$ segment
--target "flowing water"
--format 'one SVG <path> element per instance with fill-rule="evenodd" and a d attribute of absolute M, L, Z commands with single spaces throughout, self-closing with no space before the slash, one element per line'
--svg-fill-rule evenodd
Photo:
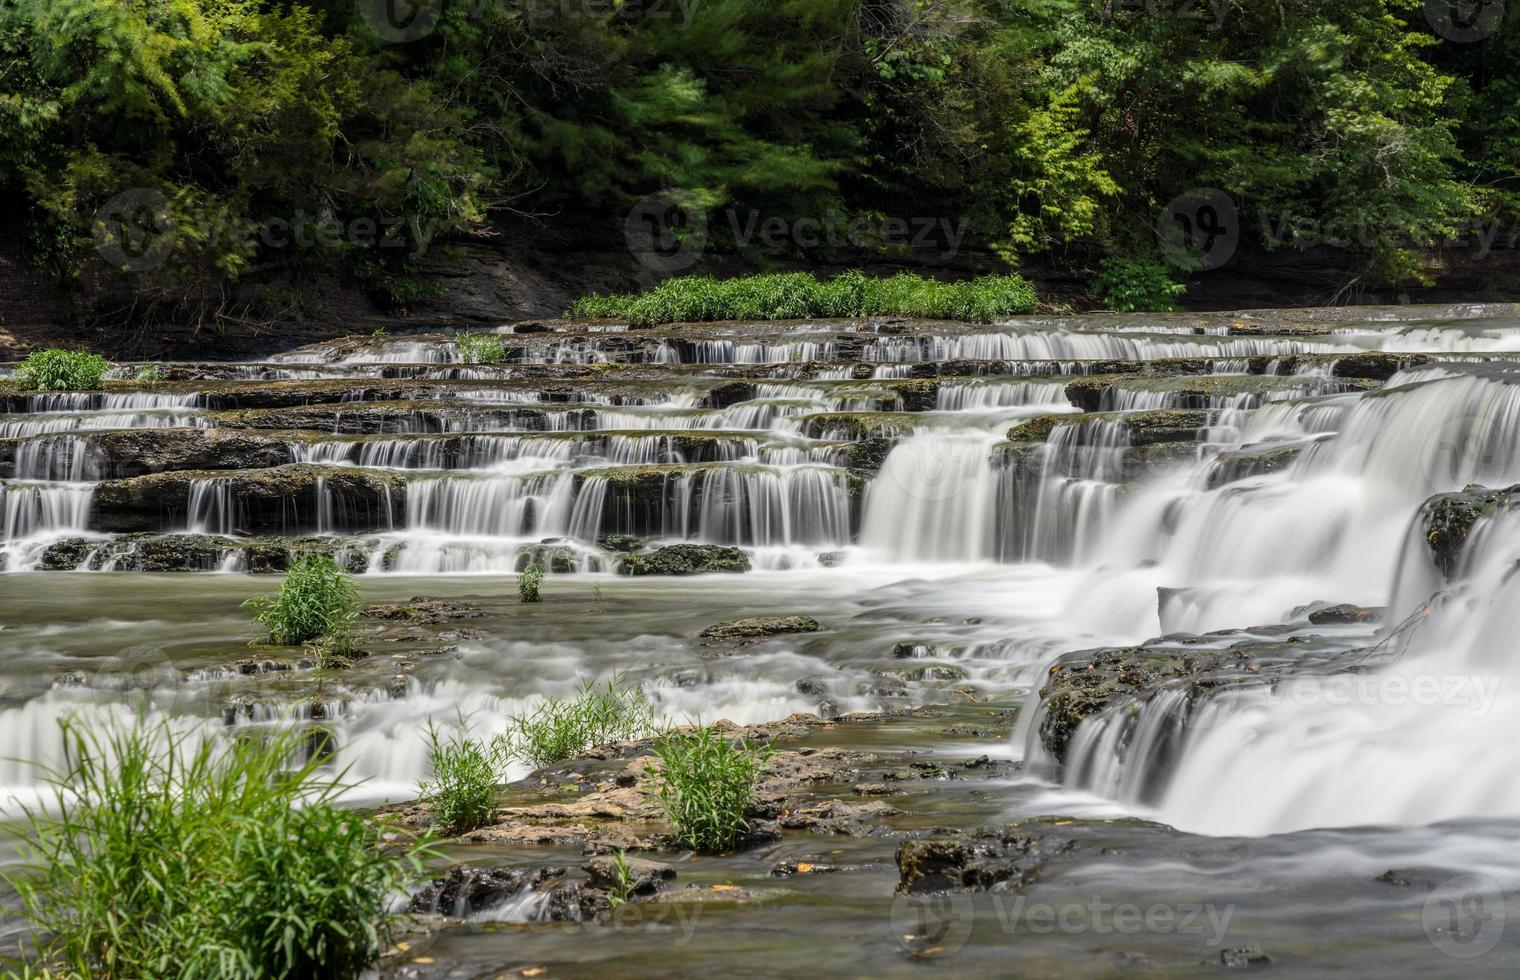
<path fill-rule="evenodd" d="M 36 795 L 37 765 L 61 760 L 58 720 L 72 714 L 123 719 L 139 709 L 207 733 L 288 722 L 322 727 L 335 764 L 362 780 L 354 804 L 409 800 L 428 771 L 420 733 L 429 721 L 490 735 L 533 704 L 614 672 L 642 684 L 664 715 L 746 723 L 927 704 L 942 717 L 824 735 L 854 748 L 955 757 L 985 753 L 1010 764 L 1011 777 L 914 789 L 901 833 L 1055 816 L 1087 833 L 1081 853 L 1018 897 L 1071 919 L 1046 930 L 1010 896 L 965 896 L 947 968 L 1024 974 L 1213 973 L 1224 949 L 1260 945 L 1278 962 L 1311 972 L 1514 974 L 1520 914 L 1520 650 L 1520 507 L 1496 493 L 1444 559 L 1428 501 L 1443 493 L 1520 484 L 1520 319 L 1507 309 L 1413 310 L 1325 317 L 1089 317 L 989 325 L 812 323 L 504 334 L 507 363 L 467 366 L 448 334 L 335 341 L 244 365 L 170 365 L 175 382 L 89 394 L 0 394 L 0 799 L 10 812 Z M 806 841 L 857 872 L 774 882 L 770 852 L 681 866 L 684 881 L 740 881 L 768 896 L 758 906 L 714 907 L 696 925 L 641 919 L 612 935 L 531 923 L 543 911 L 527 897 L 440 941 L 415 975 L 485 976 L 506 963 L 575 973 L 618 962 L 629 974 L 698 973 L 767 961 L 775 972 L 909 973 L 925 968 L 894 935 L 892 840 Z M 255 633 L 239 603 L 273 588 L 266 555 L 305 547 L 338 553 L 372 601 L 474 596 L 487 615 L 451 636 L 404 639 L 333 679 L 248 667 Z M 1141 690 L 1109 700 L 1052 749 L 1040 690 L 1063 655 L 1146 644 L 1184 658 L 1240 649 L 1259 659 L 1210 684 Z M 628 578 L 628 552 L 681 543 L 741 548 L 755 570 L 743 575 Z M 769 614 L 815 616 L 824 631 L 716 657 L 696 637 L 717 620 Z M 542 606 L 516 604 L 514 573 L 538 560 L 550 569 Z M 944 736 L 953 721 L 998 708 L 1006 720 L 970 740 Z M 1171 914 L 1130 929 L 1094 900 Z M 1310 622 L 1332 603 L 1383 612 Z"/>

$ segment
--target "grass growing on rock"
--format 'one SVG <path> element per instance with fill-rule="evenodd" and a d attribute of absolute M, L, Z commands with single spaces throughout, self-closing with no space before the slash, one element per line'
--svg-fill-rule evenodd
<path fill-rule="evenodd" d="M 541 586 L 545 576 L 545 570 L 543 565 L 536 562 L 526 567 L 519 575 L 517 585 L 520 601 L 524 603 L 538 603 L 542 601 Z"/>
<path fill-rule="evenodd" d="M 243 604 L 265 630 L 271 642 L 283 645 L 296 645 L 322 640 L 330 650 L 344 650 L 351 639 L 355 620 L 361 605 L 359 594 L 352 575 L 330 556 L 319 554 L 305 554 L 294 560 L 278 593 L 274 596 L 256 596 Z"/>
<path fill-rule="evenodd" d="M 104 358 L 86 351 L 49 348 L 32 352 L 18 367 L 14 376 L 15 384 L 24 390 L 48 391 L 63 390 L 95 390 L 100 388 L 102 380 L 110 365 Z"/>
<path fill-rule="evenodd" d="M 709 725 L 690 731 L 669 732 L 655 743 L 654 751 L 661 764 L 656 780 L 655 795 L 682 843 L 701 853 L 720 853 L 732 849 L 750 829 L 747 814 L 754 802 L 755 787 L 774 749 L 741 739 L 729 739 Z"/>
<path fill-rule="evenodd" d="M 463 362 L 472 365 L 485 365 L 501 363 L 507 359 L 507 351 L 500 337 L 494 334 L 484 333 L 468 333 L 457 335 L 456 342 Z"/>
<path fill-rule="evenodd" d="M 168 725 L 139 722 L 135 726 L 94 732 L 68 721 L 61 724 L 67 763 L 42 775 L 51 793 L 43 809 L 26 813 L 21 863 L 6 874 L 38 943 L 24 975 L 115 977 L 356 977 L 374 962 L 389 940 L 387 903 L 418 874 L 430 851 L 413 839 L 382 847 L 382 828 L 361 815 L 335 806 L 342 783 L 318 774 L 318 758 L 300 762 L 301 733 L 222 739 L 175 733 Z"/>
<path fill-rule="evenodd" d="M 653 707 L 640 687 L 624 686 L 616 677 L 601 688 L 588 681 L 574 698 L 551 698 L 529 713 L 514 718 L 508 731 L 496 738 L 492 747 L 504 760 L 522 760 L 536 769 L 562 762 L 592 748 L 648 736 L 656 729 L 657 723 Z"/>
<path fill-rule="evenodd" d="M 427 804 L 433 821 L 433 830 L 444 836 L 456 836 L 487 825 L 495 812 L 498 796 L 498 782 L 503 760 L 498 750 L 470 737 L 466 731 L 456 732 L 445 738 L 430 721 L 427 736 L 431 779 L 419 786 L 419 798 Z"/>
<path fill-rule="evenodd" d="M 703 276 L 674 278 L 642 294 L 582 297 L 569 310 L 571 317 L 626 319 L 634 327 L 676 322 L 896 316 L 986 322 L 1000 317 L 1031 313 L 1037 300 L 1031 284 L 1017 275 L 987 276 L 963 282 L 941 282 L 903 273 L 884 279 L 872 279 L 859 272 L 849 272 L 823 282 L 806 273 L 762 275 L 721 280 Z"/>

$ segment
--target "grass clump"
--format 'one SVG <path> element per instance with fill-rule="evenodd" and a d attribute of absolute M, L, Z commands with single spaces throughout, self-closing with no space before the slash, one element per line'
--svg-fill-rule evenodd
<path fill-rule="evenodd" d="M 1001 317 L 1032 313 L 1037 299 L 1031 285 L 1018 275 L 988 276 L 962 282 L 942 282 L 904 273 L 876 280 L 854 270 L 823 282 L 806 273 L 771 274 L 721 280 L 703 276 L 673 278 L 642 294 L 584 297 L 571 306 L 571 317 L 626 319 L 633 327 L 675 322 L 900 316 L 985 322 Z"/>
<path fill-rule="evenodd" d="M 592 748 L 647 736 L 656 729 L 654 708 L 640 687 L 625 687 L 614 677 L 602 689 L 587 681 L 574 698 L 550 698 L 528 714 L 515 717 L 507 731 L 495 740 L 493 747 L 503 760 L 522 760 L 536 769 L 568 760 Z"/>
<path fill-rule="evenodd" d="M 103 357 L 86 351 L 49 348 L 32 352 L 15 372 L 14 380 L 21 389 L 40 391 L 71 390 L 95 390 L 100 388 L 102 380 L 110 365 Z"/>
<path fill-rule="evenodd" d="M 270 642 L 282 645 L 296 645 L 322 640 L 329 653 L 347 649 L 361 604 L 359 594 L 352 575 L 330 556 L 319 554 L 307 554 L 294 559 L 278 593 L 273 596 L 257 596 L 244 603 L 267 633 Z"/>
<path fill-rule="evenodd" d="M 433 778 L 419 787 L 419 798 L 427 804 L 433 820 L 433 830 L 444 836 L 457 836 L 490 824 L 498 799 L 498 783 L 503 761 L 498 750 L 470 737 L 467 731 L 457 732 L 445 738 L 430 721 L 427 735 L 430 769 Z"/>
<path fill-rule="evenodd" d="M 507 359 L 507 350 L 499 335 L 487 333 L 469 333 L 456 336 L 456 343 L 463 362 L 472 365 L 484 365 L 501 363 Z"/>
<path fill-rule="evenodd" d="M 1111 257 L 1102 263 L 1099 275 L 1093 284 L 1093 292 L 1114 312 L 1176 312 L 1181 309 L 1175 301 L 1185 292 L 1186 286 L 1173 280 L 1169 269 L 1159 263 Z"/>
<path fill-rule="evenodd" d="M 701 853 L 719 853 L 732 849 L 749 829 L 747 813 L 754 801 L 756 783 L 773 753 L 772 747 L 758 745 L 742 739 L 728 739 L 711 726 L 669 733 L 655 743 L 654 751 L 661 764 L 654 793 L 682 843 Z"/>
<path fill-rule="evenodd" d="M 300 764 L 300 732 L 266 738 L 204 739 L 140 721 L 133 727 L 93 732 L 69 721 L 62 724 L 67 763 L 44 773 L 52 795 L 45 811 L 25 813 L 21 863 L 5 873 L 37 940 L 26 975 L 126 978 L 159 977 L 356 977 L 374 962 L 389 940 L 387 906 L 392 896 L 420 875 L 428 849 L 413 839 L 382 847 L 382 828 L 359 814 L 335 806 L 342 783 L 318 775 L 316 758 Z"/>
<path fill-rule="evenodd" d="M 519 575 L 517 584 L 520 601 L 524 603 L 538 603 L 542 601 L 541 586 L 545 576 L 545 570 L 542 564 L 534 563 L 528 566 Z"/>

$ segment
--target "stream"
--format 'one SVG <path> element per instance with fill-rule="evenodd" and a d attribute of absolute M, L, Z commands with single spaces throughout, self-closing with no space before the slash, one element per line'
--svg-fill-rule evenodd
<path fill-rule="evenodd" d="M 1514 682 L 1519 616 L 1520 450 L 1520 314 L 1509 307 L 1388 309 L 1032 318 L 983 326 L 891 320 L 681 325 L 642 330 L 554 321 L 500 328 L 507 361 L 466 365 L 450 333 L 345 338 L 243 363 L 163 363 L 164 382 L 134 383 L 137 365 L 118 365 L 105 392 L 0 395 L 0 814 L 38 802 L 39 767 L 61 762 L 60 719 L 129 720 L 138 712 L 211 735 L 285 723 L 318 729 L 356 807 L 407 802 L 427 775 L 427 723 L 494 735 L 516 714 L 597 678 L 639 683 L 665 718 L 759 724 L 801 713 L 873 720 L 815 728 L 803 744 L 873 753 L 894 767 L 988 759 L 984 775 L 904 781 L 888 799 L 898 812 L 870 834 L 788 833 L 774 846 L 676 862 L 682 884 L 743 888 L 745 900 L 633 905 L 611 923 L 547 923 L 527 901 L 439 930 L 387 976 L 473 978 L 547 966 L 550 975 L 920 975 L 926 970 L 1021 976 L 1203 975 L 1270 964 L 1310 975 L 1514 975 L 1520 967 L 1520 690 Z M 476 604 L 479 618 L 375 638 L 351 670 L 319 675 L 264 647 L 241 602 L 273 591 L 291 553 L 323 549 L 355 571 L 366 603 L 438 596 Z M 939 895 L 927 906 L 897 895 L 899 843 L 1019 822 L 1073 839 L 1024 886 Z M 720 620 L 797 614 L 816 618 L 822 629 L 725 648 L 699 636 Z M 485 866 L 578 866 L 579 848 L 456 846 L 453 858 Z M 518 603 L 515 573 L 537 561 L 547 568 L 542 604 Z M 779 861 L 800 856 L 839 867 L 831 874 L 773 874 Z M 934 945 L 904 943 L 931 916 Z"/>

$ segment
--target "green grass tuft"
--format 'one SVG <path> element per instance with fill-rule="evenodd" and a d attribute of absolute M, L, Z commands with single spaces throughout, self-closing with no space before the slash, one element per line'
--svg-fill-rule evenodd
<path fill-rule="evenodd" d="M 682 843 L 701 853 L 719 853 L 732 849 L 749 829 L 747 813 L 754 802 L 756 784 L 773 752 L 772 748 L 726 737 L 710 726 L 690 731 L 668 733 L 655 743 L 654 752 L 661 763 L 655 794 Z"/>
<path fill-rule="evenodd" d="M 267 633 L 270 642 L 283 645 L 295 645 L 322 639 L 330 653 L 347 649 L 361 604 L 359 594 L 352 575 L 330 556 L 306 553 L 293 561 L 276 596 L 257 596 L 244 603 Z"/>
<path fill-rule="evenodd" d="M 567 699 L 551 698 L 530 713 L 513 719 L 508 731 L 496 739 L 493 748 L 506 760 L 522 760 L 536 769 L 562 762 L 592 748 L 651 735 L 656 728 L 655 710 L 640 687 L 623 687 L 617 678 L 612 678 L 603 689 L 586 682 L 576 697 Z"/>
<path fill-rule="evenodd" d="M 538 603 L 542 601 L 541 586 L 545 576 L 545 570 L 543 565 L 535 562 L 526 567 L 519 575 L 517 584 L 520 600 L 524 603 Z"/>
<path fill-rule="evenodd" d="M 485 365 L 501 363 L 507 359 L 507 350 L 500 336 L 489 333 L 469 333 L 457 335 L 455 339 L 463 362 L 472 365 Z"/>
<path fill-rule="evenodd" d="M 427 735 L 431 780 L 419 786 L 419 797 L 428 805 L 433 821 L 433 830 L 444 836 L 456 836 L 488 825 L 495 814 L 502 761 L 499 752 L 461 731 L 444 738 L 430 720 Z"/>
<path fill-rule="evenodd" d="M 856 270 L 822 282 L 805 273 L 763 275 L 722 280 L 701 276 L 670 279 L 646 293 L 617 296 L 592 296 L 579 299 L 568 313 L 574 317 L 626 319 L 633 327 L 675 322 L 703 322 L 721 320 L 760 320 L 894 316 L 986 322 L 1002 317 L 1032 313 L 1037 300 L 1031 284 L 1018 275 L 986 276 L 972 280 L 947 283 L 905 274 L 874 280 Z"/>
<path fill-rule="evenodd" d="M 34 350 L 16 370 L 14 380 L 24 390 L 48 391 L 63 390 L 95 390 L 100 388 L 103 377 L 111 365 L 103 358 L 87 351 L 56 349 Z"/>
<path fill-rule="evenodd" d="M 25 965 L 27 975 L 121 977 L 356 977 L 373 963 L 389 941 L 387 905 L 394 895 L 419 876 L 430 850 L 410 837 L 381 839 L 386 829 L 359 814 L 335 806 L 341 783 L 318 775 L 316 759 L 299 763 L 302 732 L 224 739 L 174 733 L 169 724 L 92 732 L 68 721 L 62 724 L 68 763 L 44 774 L 52 794 L 45 811 L 28 812 L 21 830 L 22 862 L 5 873 L 34 932 L 36 961 Z"/>

